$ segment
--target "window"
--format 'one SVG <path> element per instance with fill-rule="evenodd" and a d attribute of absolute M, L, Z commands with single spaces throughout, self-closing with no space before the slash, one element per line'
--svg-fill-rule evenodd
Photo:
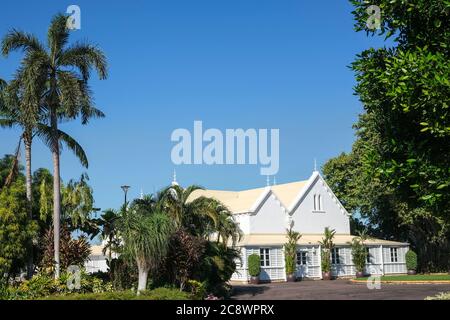
<path fill-rule="evenodd" d="M 339 264 L 341 263 L 339 253 L 339 248 L 333 248 L 332 253 L 332 264 Z"/>
<path fill-rule="evenodd" d="M 260 255 L 261 267 L 269 267 L 270 265 L 270 249 L 268 248 L 261 248 L 260 251 Z"/>
<path fill-rule="evenodd" d="M 297 265 L 301 265 L 303 266 L 307 265 L 307 252 L 303 251 L 298 251 L 297 254 Z"/>
<path fill-rule="evenodd" d="M 322 196 L 320 195 L 315 195 L 313 196 L 314 204 L 314 211 L 323 211 L 323 203 Z"/>
<path fill-rule="evenodd" d="M 365 249 L 366 251 L 366 262 L 367 264 L 371 264 L 372 262 L 371 256 L 369 248 L 366 247 Z"/>
<path fill-rule="evenodd" d="M 398 262 L 398 249 L 396 248 L 390 248 L 390 259 L 392 263 L 394 263 Z"/>

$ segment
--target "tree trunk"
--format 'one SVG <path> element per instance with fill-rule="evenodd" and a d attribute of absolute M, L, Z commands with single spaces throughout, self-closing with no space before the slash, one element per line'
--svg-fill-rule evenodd
<path fill-rule="evenodd" d="M 60 167 L 59 150 L 59 146 L 57 146 L 58 152 L 53 151 L 53 161 L 54 169 L 53 182 L 54 188 L 53 193 L 53 205 L 54 209 L 53 216 L 54 238 L 54 252 L 55 274 L 55 279 L 59 279 L 60 273 L 60 222 L 61 210 L 60 187 Z"/>
<path fill-rule="evenodd" d="M 24 137 L 25 150 L 26 164 L 26 194 L 28 205 L 28 217 L 30 224 L 33 220 L 32 211 L 33 207 L 32 190 L 32 179 L 31 158 L 31 154 L 32 140 L 28 135 Z M 28 243 L 27 268 L 27 278 L 30 279 L 32 278 L 34 270 L 33 260 L 33 242 L 31 238 Z"/>
<path fill-rule="evenodd" d="M 149 270 L 149 268 L 145 263 L 138 261 L 137 262 L 139 275 L 138 280 L 138 294 L 141 292 L 146 290 L 147 288 L 147 282 Z"/>

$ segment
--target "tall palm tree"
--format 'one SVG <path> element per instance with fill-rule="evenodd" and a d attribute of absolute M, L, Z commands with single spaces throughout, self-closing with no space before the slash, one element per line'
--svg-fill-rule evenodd
<path fill-rule="evenodd" d="M 52 19 L 47 36 L 47 46 L 41 43 L 34 35 L 15 30 L 10 31 L 4 38 L 2 42 L 2 52 L 6 57 L 11 51 L 22 49 L 25 53 L 25 57 L 22 62 L 22 67 L 30 74 L 34 74 L 35 81 L 45 84 L 45 91 L 40 100 L 46 112 L 46 118 L 49 128 L 43 136 L 50 147 L 52 153 L 54 174 L 53 191 L 53 214 L 55 265 L 55 278 L 59 278 L 60 272 L 59 241 L 61 207 L 60 156 L 62 135 L 58 128 L 58 122 L 62 120 L 72 120 L 80 117 L 83 124 L 87 124 L 90 118 L 105 116 L 102 112 L 94 107 L 88 82 L 92 68 L 96 70 L 100 79 L 107 79 L 107 65 L 105 56 L 100 49 L 87 43 L 76 43 L 68 47 L 69 31 L 66 26 L 67 15 L 58 14 Z M 82 157 L 80 146 L 71 140 L 71 145 L 84 166 L 88 166 L 87 158 Z"/>
<path fill-rule="evenodd" d="M 18 126 L 21 130 L 21 140 L 23 140 L 25 148 L 25 157 L 26 165 L 25 169 L 26 185 L 26 194 L 28 205 L 28 218 L 31 222 L 33 218 L 32 209 L 33 209 L 32 188 L 32 179 L 31 156 L 31 152 L 34 133 L 40 118 L 40 114 L 38 97 L 42 91 L 43 86 L 39 87 L 39 82 L 34 81 L 28 70 L 19 69 L 15 79 L 10 82 L 8 86 L 3 85 L 2 102 L 0 109 L 0 127 L 9 127 Z M 27 277 L 31 278 L 34 270 L 33 263 L 33 243 L 31 238 L 28 245 L 27 273 Z"/>
<path fill-rule="evenodd" d="M 34 82 L 32 77 L 22 74 L 19 71 L 17 77 L 11 81 L 10 85 L 5 87 L 3 94 L 3 102 L 0 106 L 0 127 L 6 128 L 19 127 L 21 132 L 18 149 L 20 149 L 21 140 L 23 141 L 25 148 L 26 168 L 25 172 L 26 182 L 26 193 L 28 204 L 28 216 L 29 220 L 33 220 L 32 169 L 32 144 L 35 136 L 37 135 L 43 138 L 44 142 L 48 141 L 51 130 L 43 121 L 39 101 L 33 100 L 44 90 L 41 88 L 32 88 L 24 83 L 27 81 Z M 58 130 L 61 142 L 65 144 L 70 149 L 76 152 L 83 162 L 87 158 L 81 146 L 71 137 L 65 132 Z M 27 266 L 27 275 L 30 279 L 34 271 L 33 262 L 33 251 L 32 242 L 30 238 Z M 16 161 L 18 161 L 18 153 L 16 153 Z"/>

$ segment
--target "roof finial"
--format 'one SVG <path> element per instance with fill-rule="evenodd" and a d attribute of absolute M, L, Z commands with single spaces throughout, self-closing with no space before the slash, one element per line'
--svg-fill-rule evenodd
<path fill-rule="evenodd" d="M 314 172 L 317 172 L 317 161 L 315 157 L 314 160 Z"/>
<path fill-rule="evenodd" d="M 143 200 L 144 199 L 144 195 L 143 190 L 141 187 L 140 195 L 140 199 Z"/>
<path fill-rule="evenodd" d="M 177 180 L 176 170 L 174 168 L 173 177 L 172 186 L 176 186 L 178 185 Z"/>

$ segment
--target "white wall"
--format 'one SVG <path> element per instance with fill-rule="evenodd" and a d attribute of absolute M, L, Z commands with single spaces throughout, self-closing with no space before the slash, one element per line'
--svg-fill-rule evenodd
<path fill-rule="evenodd" d="M 285 234 L 287 227 L 287 215 L 284 211 L 280 203 L 273 194 L 271 194 L 256 214 L 257 215 L 251 215 L 249 219 L 250 227 L 250 234 L 263 234 L 267 233 L 278 234 Z"/>
<path fill-rule="evenodd" d="M 322 234 L 325 228 L 328 227 L 335 229 L 336 233 L 341 234 L 350 234 L 350 222 L 345 210 L 341 208 L 338 201 L 327 187 L 326 183 L 318 176 L 310 189 L 303 198 L 303 200 L 293 213 L 294 229 L 303 234 Z M 321 195 L 322 199 L 322 211 L 318 212 L 314 210 L 314 195 Z"/>

